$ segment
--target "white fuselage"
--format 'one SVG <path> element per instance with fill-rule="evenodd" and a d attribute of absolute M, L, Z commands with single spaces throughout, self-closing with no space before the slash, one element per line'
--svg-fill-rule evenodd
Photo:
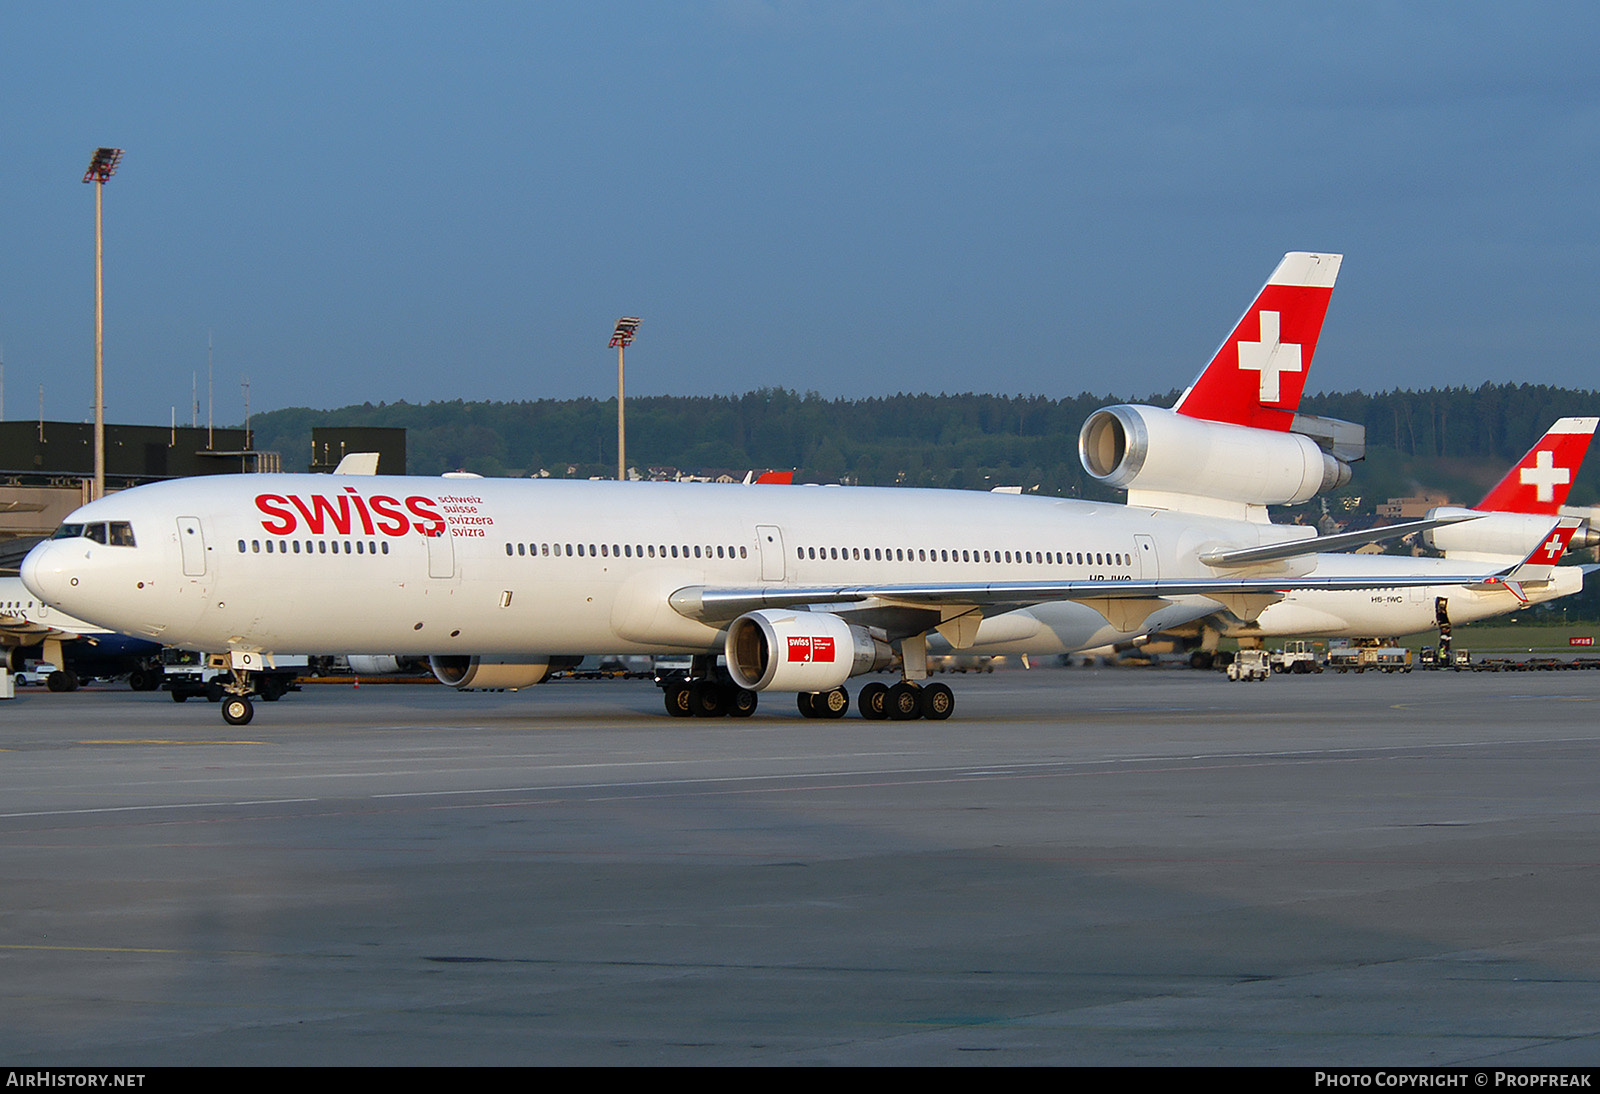
<path fill-rule="evenodd" d="M 1437 599 L 1446 599 L 1449 620 L 1456 626 L 1516 611 L 1526 605 L 1503 585 L 1439 584 L 1406 588 L 1377 586 L 1357 591 L 1292 590 L 1264 609 L 1256 620 L 1232 621 L 1218 628 L 1229 637 L 1282 637 L 1300 635 L 1331 637 L 1400 636 L 1433 630 L 1437 625 Z M 1464 567 L 1460 560 L 1364 555 L 1321 555 L 1316 572 L 1324 576 L 1357 575 L 1377 582 L 1386 576 L 1441 574 L 1459 575 Z M 1556 566 L 1548 583 L 1527 585 L 1522 589 L 1530 605 L 1581 592 L 1584 574 L 1578 566 Z"/>
<path fill-rule="evenodd" d="M 169 481 L 125 491 L 81 508 L 63 526 L 126 521 L 134 544 L 110 545 L 79 536 L 42 543 L 24 564 L 24 578 L 45 599 L 110 628 L 190 648 L 422 655 L 459 653 L 492 656 L 719 650 L 720 628 L 677 613 L 667 599 L 682 587 L 765 587 L 994 581 L 1124 580 L 1214 573 L 1196 561 L 1201 552 L 1291 538 L 1299 530 L 1108 504 L 960 491 L 520 480 L 251 475 Z M 1062 603 L 986 619 L 976 646 L 1051 652 L 1087 648 L 1195 619 L 1217 609 L 1213 601 L 1189 596 L 1121 629 L 1085 603 Z"/>
<path fill-rule="evenodd" d="M 674 610 L 668 599 L 682 589 L 761 589 L 1070 581 L 1107 583 L 1232 576 L 1198 561 L 1203 554 L 1310 536 L 1310 530 L 1122 505 L 962 491 L 579 481 L 280 475 L 251 475 L 179 480 L 140 487 L 91 503 L 70 516 L 62 528 L 107 526 L 114 534 L 60 536 L 37 547 L 24 563 L 24 580 L 44 600 L 100 626 L 186 648 L 343 654 L 458 655 L 508 658 L 613 653 L 718 652 L 726 621 L 705 622 Z M 1281 573 L 1370 577 L 1374 588 L 1339 592 L 1300 590 L 1248 603 L 1180 595 L 1132 613 L 1079 597 L 988 615 L 969 648 L 978 653 L 1061 653 L 1105 645 L 1245 607 L 1242 634 L 1401 634 L 1433 627 L 1434 596 L 1449 596 L 1452 619 L 1462 622 L 1516 608 L 1511 592 L 1465 587 L 1381 588 L 1383 578 L 1417 573 L 1462 574 L 1459 562 L 1378 556 L 1313 555 L 1279 565 Z M 1540 598 L 1576 591 L 1557 581 Z"/>

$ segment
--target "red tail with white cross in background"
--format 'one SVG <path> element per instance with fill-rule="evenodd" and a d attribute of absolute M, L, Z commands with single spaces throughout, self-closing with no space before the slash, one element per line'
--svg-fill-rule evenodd
<path fill-rule="evenodd" d="M 1297 410 L 1343 256 L 1339 254 L 1288 253 L 1201 373 L 1173 407 L 1180 414 L 1195 418 L 1283 432 L 1288 431 Z"/>
<path fill-rule="evenodd" d="M 1558 420 L 1521 460 L 1485 497 L 1476 508 L 1483 511 L 1555 515 L 1565 502 L 1600 420 L 1594 417 L 1570 417 Z"/>
<path fill-rule="evenodd" d="M 1530 602 L 1523 586 L 1548 582 L 1582 522 L 1580 518 L 1564 517 L 1559 519 L 1552 529 L 1519 565 L 1479 583 L 1475 588 L 1503 587 L 1525 605 Z"/>

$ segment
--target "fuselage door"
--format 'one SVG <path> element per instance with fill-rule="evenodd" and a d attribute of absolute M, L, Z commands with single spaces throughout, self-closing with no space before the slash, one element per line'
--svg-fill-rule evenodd
<path fill-rule="evenodd" d="M 437 534 L 424 537 L 427 545 L 429 576 L 433 578 L 450 578 L 454 576 L 454 562 L 453 539 L 447 526 Z"/>
<path fill-rule="evenodd" d="M 184 575 L 192 577 L 203 577 L 206 572 L 206 551 L 202 528 L 199 518 L 190 516 L 181 516 L 176 518 Z"/>
<path fill-rule="evenodd" d="M 1159 578 L 1159 561 L 1155 545 L 1151 536 L 1139 534 L 1134 536 L 1140 579 L 1153 580 Z"/>
<path fill-rule="evenodd" d="M 761 560 L 761 580 L 766 581 L 775 581 L 780 582 L 784 580 L 786 563 L 781 530 L 777 526 L 763 525 L 756 528 Z"/>

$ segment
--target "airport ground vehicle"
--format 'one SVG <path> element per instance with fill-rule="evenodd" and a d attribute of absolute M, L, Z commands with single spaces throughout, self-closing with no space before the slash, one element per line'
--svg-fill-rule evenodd
<path fill-rule="evenodd" d="M 1256 649 L 1245 649 L 1238 652 L 1225 670 L 1227 677 L 1230 681 L 1264 681 L 1268 679 L 1272 671 L 1266 651 Z"/>
<path fill-rule="evenodd" d="M 1391 641 L 1382 639 L 1362 639 L 1330 646 L 1327 659 L 1327 667 L 1341 673 L 1352 671 L 1362 673 L 1369 670 L 1388 672 L 1410 672 L 1412 667 L 1412 655 L 1409 649 L 1395 645 Z"/>
<path fill-rule="evenodd" d="M 161 687 L 168 691 L 175 702 L 183 702 L 191 698 L 204 698 L 212 702 L 221 702 L 228 698 L 227 683 L 231 677 L 228 657 L 170 649 L 163 652 L 164 675 Z M 299 690 L 298 678 L 308 670 L 308 657 L 279 656 L 272 666 L 261 668 L 252 675 L 253 695 L 267 701 L 276 701 L 289 692 Z"/>
<path fill-rule="evenodd" d="M 1284 647 L 1269 654 L 1268 658 L 1272 671 L 1276 673 L 1294 673 L 1298 674 L 1319 673 L 1323 671 L 1323 661 L 1322 654 L 1315 643 L 1309 640 L 1299 639 L 1285 643 Z"/>

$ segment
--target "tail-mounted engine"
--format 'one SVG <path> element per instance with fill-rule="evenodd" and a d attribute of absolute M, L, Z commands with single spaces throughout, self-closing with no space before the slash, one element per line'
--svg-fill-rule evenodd
<path fill-rule="evenodd" d="M 1118 405 L 1096 411 L 1083 425 L 1079 441 L 1080 459 L 1086 471 L 1097 480 L 1115 488 L 1210 498 L 1255 505 L 1298 503 L 1350 481 L 1350 463 L 1361 458 L 1363 440 L 1361 426 L 1296 414 L 1294 431 L 1282 432 L 1188 417 L 1173 410 L 1148 406 Z"/>
<path fill-rule="evenodd" d="M 1481 513 L 1476 518 L 1427 530 L 1421 536 L 1428 546 L 1454 557 L 1496 561 L 1506 559 L 1520 560 L 1526 558 L 1550 532 L 1557 518 L 1549 515 L 1478 511 L 1454 507 L 1441 507 L 1428 511 L 1427 519 Z M 1567 550 L 1577 550 L 1595 546 L 1600 538 L 1586 523 L 1573 536 Z"/>
<path fill-rule="evenodd" d="M 429 667 L 440 682 L 459 690 L 480 689 L 513 689 L 535 685 L 545 680 L 553 669 L 571 667 L 582 659 L 574 657 L 555 657 L 536 662 L 514 663 L 493 659 L 462 655 L 437 655 L 429 658 Z"/>
<path fill-rule="evenodd" d="M 754 691 L 766 690 L 816 692 L 832 690 L 852 676 L 887 666 L 894 655 L 886 640 L 832 613 L 767 609 L 741 615 L 729 626 L 725 649 L 728 672 L 739 686 Z"/>

